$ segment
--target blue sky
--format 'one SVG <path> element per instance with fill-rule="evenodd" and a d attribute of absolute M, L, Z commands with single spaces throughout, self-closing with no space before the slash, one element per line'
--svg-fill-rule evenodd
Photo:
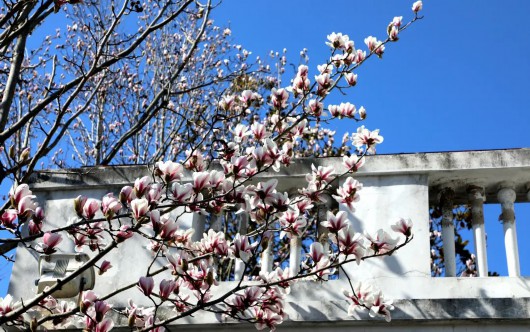
<path fill-rule="evenodd" d="M 364 125 L 371 129 L 380 128 L 385 141 L 378 149 L 379 153 L 417 152 L 530 147 L 528 128 L 530 124 L 530 91 L 528 81 L 530 74 L 530 31 L 528 24 L 530 0 L 490 1 L 435 1 L 425 0 L 422 14 L 426 17 L 403 33 L 398 42 L 388 45 L 383 59 L 372 59 L 358 71 L 359 83 L 348 95 L 330 101 L 334 102 L 349 101 L 368 110 L 368 118 Z M 395 16 L 404 16 L 404 21 L 412 18 L 411 6 L 413 1 L 301 0 L 270 0 L 264 1 L 227 0 L 213 13 L 217 24 L 230 26 L 234 40 L 256 55 L 266 56 L 270 50 L 280 51 L 285 47 L 290 61 L 298 65 L 298 51 L 308 48 L 312 70 L 329 57 L 329 51 L 325 43 L 327 34 L 341 31 L 355 41 L 356 47 L 365 49 L 363 39 L 371 34 L 383 40 L 388 22 Z M 502 236 L 502 226 L 497 220 L 497 206 L 489 206 L 487 210 L 488 248 L 491 270 L 506 274 Z M 521 203 L 516 206 L 519 234 L 530 234 L 530 203 Z M 523 275 L 530 276 L 530 244 L 520 235 L 519 240 L 522 270 Z M 5 294 L 6 272 L 1 269 L 0 296 Z M 357 125 L 350 123 L 337 128 L 338 132 L 354 131 Z"/>
<path fill-rule="evenodd" d="M 374 58 L 358 70 L 358 85 L 346 95 L 331 99 L 331 103 L 350 101 L 358 106 L 362 105 L 368 110 L 368 118 L 364 125 L 371 129 L 380 128 L 385 141 L 378 149 L 378 153 L 391 153 L 494 149 L 530 147 L 530 83 L 530 31 L 527 22 L 530 11 L 530 1 L 455 1 L 426 1 L 422 13 L 425 18 L 402 33 L 398 42 L 388 45 L 382 60 Z M 217 24 L 229 24 L 234 39 L 256 55 L 265 56 L 271 50 L 280 51 L 285 47 L 290 61 L 298 65 L 300 49 L 308 48 L 312 70 L 329 57 L 329 49 L 325 44 L 326 36 L 332 32 L 342 32 L 355 41 L 356 47 L 365 49 L 364 38 L 372 34 L 382 40 L 386 34 L 386 26 L 394 16 L 404 16 L 404 21 L 412 18 L 411 1 L 304 0 L 268 1 L 226 0 L 214 14 Z M 497 220 L 500 210 L 498 205 L 486 206 L 486 226 L 488 234 L 489 269 L 507 275 L 504 250 L 502 225 Z M 530 203 L 518 203 L 516 209 L 522 275 L 530 275 L 530 245 L 522 235 L 530 233 Z M 337 124 L 338 133 L 355 131 L 355 123 Z"/>

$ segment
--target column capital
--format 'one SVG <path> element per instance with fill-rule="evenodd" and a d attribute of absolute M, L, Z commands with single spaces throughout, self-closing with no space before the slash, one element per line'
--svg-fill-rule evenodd
<path fill-rule="evenodd" d="M 466 191 L 468 194 L 468 198 L 471 202 L 480 201 L 484 202 L 486 200 L 484 187 L 477 185 L 472 184 L 467 186 Z"/>
<path fill-rule="evenodd" d="M 507 204 L 514 203 L 516 198 L 516 193 L 513 185 L 510 185 L 506 183 L 501 183 L 498 188 L 497 197 L 500 203 L 503 204 Z"/>

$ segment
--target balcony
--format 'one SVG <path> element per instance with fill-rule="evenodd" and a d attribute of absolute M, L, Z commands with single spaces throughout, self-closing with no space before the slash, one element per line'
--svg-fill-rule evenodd
<path fill-rule="evenodd" d="M 297 330 L 309 328 L 315 331 L 363 329 L 402 331 L 466 331 L 470 330 L 495 331 L 504 328 L 515 331 L 527 331 L 530 323 L 530 278 L 521 276 L 520 261 L 530 259 L 530 253 L 520 253 L 518 247 L 514 204 L 530 201 L 530 149 L 380 155 L 367 157 L 365 165 L 355 176 L 364 185 L 355 213 L 348 216 L 357 231 L 373 232 L 380 228 L 387 229 L 400 217 L 413 219 L 414 240 L 391 256 L 368 260 L 358 265 L 349 263 L 344 269 L 356 281 L 368 282 L 381 289 L 386 298 L 393 299 L 396 308 L 392 313 L 392 323 L 371 319 L 364 311 L 354 318 L 347 316 L 348 303 L 341 290 L 348 289 L 348 281 L 340 276 L 336 279 L 317 284 L 307 281 L 296 283 L 287 299 L 289 319 L 279 326 L 280 330 Z M 72 199 L 81 194 L 98 199 L 110 192 L 118 193 L 123 186 L 132 184 L 136 178 L 149 174 L 146 166 L 115 166 L 39 172 L 34 176 L 30 185 L 47 213 L 47 220 L 51 227 L 62 227 L 75 217 Z M 146 243 L 138 239 L 124 242 L 109 258 L 114 267 L 96 280 L 95 291 L 99 294 L 111 293 L 120 285 L 136 282 L 146 271 L 138 265 L 151 259 L 150 253 L 140 248 Z M 452 207 L 457 204 L 470 204 L 473 218 L 473 232 L 479 278 L 456 277 L 456 272 Z M 486 246 L 486 234 L 489 224 L 498 220 L 484 220 L 483 204 L 497 204 L 502 220 L 508 273 L 507 277 L 487 277 L 488 261 Z M 35 297 L 37 287 L 28 287 L 38 276 L 36 254 L 19 245 L 8 291 L 15 299 Z M 339 174 L 345 168 L 339 158 L 296 160 L 292 166 L 278 173 L 264 173 L 258 180 L 278 179 L 279 191 L 288 191 L 305 180 L 305 173 L 311 173 L 311 166 L 333 166 Z M 430 262 L 429 206 L 442 203 L 444 248 L 446 260 L 446 277 L 431 277 Z M 218 316 L 211 313 L 200 313 L 193 317 L 177 321 L 178 330 L 231 329 L 254 331 L 254 326 L 246 324 L 221 324 Z M 139 304 L 149 305 L 141 293 L 133 288 L 114 297 L 109 301 L 117 308 L 126 306 L 129 298 Z M 195 236 L 199 236 L 205 229 L 205 217 L 190 213 L 180 216 L 181 225 L 196 229 Z M 303 257 L 300 253 L 301 239 L 291 241 L 290 270 L 296 271 Z M 222 294 L 234 287 L 234 282 L 221 282 L 214 294 Z M 74 252 L 73 244 L 63 240 L 61 252 Z M 270 261 L 266 254 L 262 257 L 262 270 L 271 270 Z M 118 318 L 118 325 L 127 326 L 126 318 Z M 167 263 L 161 260 L 155 263 L 159 268 Z M 241 273 L 235 261 L 235 274 Z M 239 227 L 245 228 L 244 215 Z M 210 221 L 211 227 L 215 227 L 215 221 Z"/>

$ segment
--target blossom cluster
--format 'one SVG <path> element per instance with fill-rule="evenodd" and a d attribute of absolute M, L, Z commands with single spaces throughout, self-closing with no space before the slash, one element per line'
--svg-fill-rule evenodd
<path fill-rule="evenodd" d="M 365 163 L 366 155 L 376 153 L 376 146 L 384 141 L 378 129 L 371 131 L 361 125 L 353 135 L 346 134 L 339 149 L 334 144 L 335 131 L 321 128 L 321 123 L 343 119 L 362 121 L 366 118 L 366 110 L 351 103 L 327 104 L 326 98 L 334 91 L 357 86 L 359 77 L 353 72 L 372 55 L 382 56 L 387 42 L 396 41 L 403 26 L 401 17 L 395 17 L 387 29 L 388 37 L 384 42 L 372 36 L 365 38 L 367 51 L 356 49 L 353 40 L 343 33 L 330 33 L 326 43 L 332 51 L 329 59 L 316 67 L 315 76 L 307 64 L 299 65 L 291 81 L 282 87 L 281 77 L 260 80 L 250 74 L 246 65 L 240 64 L 234 75 L 226 75 L 223 68 L 230 68 L 232 59 L 216 62 L 207 68 L 218 79 L 232 77 L 230 87 L 222 87 L 223 94 L 191 95 L 178 99 L 159 100 L 160 107 L 177 118 L 194 109 L 193 125 L 185 124 L 186 132 L 172 135 L 168 149 L 175 158 L 167 158 L 165 153 L 155 154 L 151 172 L 122 187 L 118 192 L 109 192 L 101 197 L 79 196 L 72 200 L 72 219 L 60 229 L 50 228 L 27 183 L 14 186 L 9 195 L 11 206 L 0 215 L 1 228 L 19 237 L 19 241 L 39 254 L 53 255 L 68 241 L 79 251 L 90 251 L 100 275 L 113 271 L 114 257 L 107 254 L 125 243 L 140 242 L 153 258 L 141 277 L 122 289 L 134 289 L 152 303 L 153 307 L 142 307 L 130 301 L 124 310 L 113 308 L 110 297 L 83 289 L 77 303 L 60 302 L 51 296 L 60 283 L 46 289 L 28 305 L 13 301 L 9 295 L 0 301 L 0 324 L 6 322 L 29 325 L 45 323 L 52 314 L 52 325 L 63 326 L 70 317 L 82 317 L 81 325 L 87 331 L 107 332 L 113 328 L 112 312 L 126 316 L 130 328 L 160 331 L 174 320 L 194 314 L 198 310 L 212 310 L 228 319 L 244 320 L 255 324 L 256 328 L 273 330 L 287 318 L 285 303 L 293 284 L 300 280 L 328 281 L 343 264 L 392 254 L 412 239 L 412 222 L 401 218 L 391 227 L 396 237 L 381 229 L 374 232 L 357 232 L 349 219 L 361 201 L 363 185 L 353 176 Z M 296 158 L 309 155 L 342 157 L 342 168 L 324 162 L 314 165 L 294 190 L 279 182 L 275 174 L 297 162 Z M 361 307 L 369 310 L 371 316 L 381 316 L 389 320 L 393 302 L 385 300 L 380 292 L 363 285 L 345 293 L 352 303 L 348 312 Z M 177 127 L 172 119 L 169 125 L 152 122 L 144 136 L 165 140 L 165 129 Z M 214 290 L 225 280 L 236 281 L 233 289 L 219 298 Z M 151 93 L 131 80 L 119 79 L 122 85 L 141 95 Z M 111 119 L 107 129 L 114 134 L 126 129 L 125 120 Z M 190 77 L 183 76 L 175 85 L 179 91 L 192 90 Z M 238 61 L 245 62 L 251 53 L 236 46 Z M 278 58 L 277 70 L 281 75 L 287 62 L 285 56 L 274 55 Z M 95 149 L 87 149 L 86 155 L 110 163 Z M 182 221 L 190 214 L 199 220 L 193 229 Z M 174 315 L 163 319 L 158 313 L 161 307 L 168 307 Z M 206 50 L 192 64 L 199 67 L 202 60 L 209 61 Z M 128 161 L 136 162 L 144 160 L 135 149 Z M 180 54 L 191 52 L 187 42 L 180 42 Z M 294 252 L 287 265 L 284 260 L 287 246 Z M 163 52 L 167 62 L 184 60 Z M 415 2 L 412 9 L 416 16 L 423 4 Z M 150 106 L 145 100 L 138 103 L 147 113 Z M 306 256 L 299 260 L 303 245 L 308 248 Z M 230 29 L 217 32 L 225 38 L 230 35 Z M 150 267 L 161 262 L 164 267 L 155 271 Z M 22 226 L 27 227 L 28 238 L 21 235 Z M 118 100 L 116 108 L 125 109 L 126 104 Z M 166 72 L 160 76 L 163 81 L 171 79 Z M 74 130 L 84 127 L 83 121 L 78 121 Z M 79 27 L 70 26 L 69 33 L 74 33 Z M 193 99 L 186 109 L 179 107 Z M 267 72 L 259 59 L 260 71 Z M 198 10 L 195 20 L 205 14 Z M 109 155 L 124 153 L 117 149 Z M 145 65 L 152 66 L 151 60 L 146 60 Z M 153 134 L 162 127 L 160 135 Z"/>

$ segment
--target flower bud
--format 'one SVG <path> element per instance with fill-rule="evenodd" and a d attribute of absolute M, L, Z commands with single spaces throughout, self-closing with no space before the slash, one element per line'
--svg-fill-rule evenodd
<path fill-rule="evenodd" d="M 87 197 L 80 195 L 78 197 L 74 199 L 74 208 L 78 216 L 82 218 L 83 216 L 83 208 L 85 203 L 87 199 Z"/>
<path fill-rule="evenodd" d="M 210 286 L 212 286 L 213 285 L 215 280 L 214 278 L 214 274 L 212 269 L 210 268 L 207 273 L 206 279 L 206 283 Z"/>

